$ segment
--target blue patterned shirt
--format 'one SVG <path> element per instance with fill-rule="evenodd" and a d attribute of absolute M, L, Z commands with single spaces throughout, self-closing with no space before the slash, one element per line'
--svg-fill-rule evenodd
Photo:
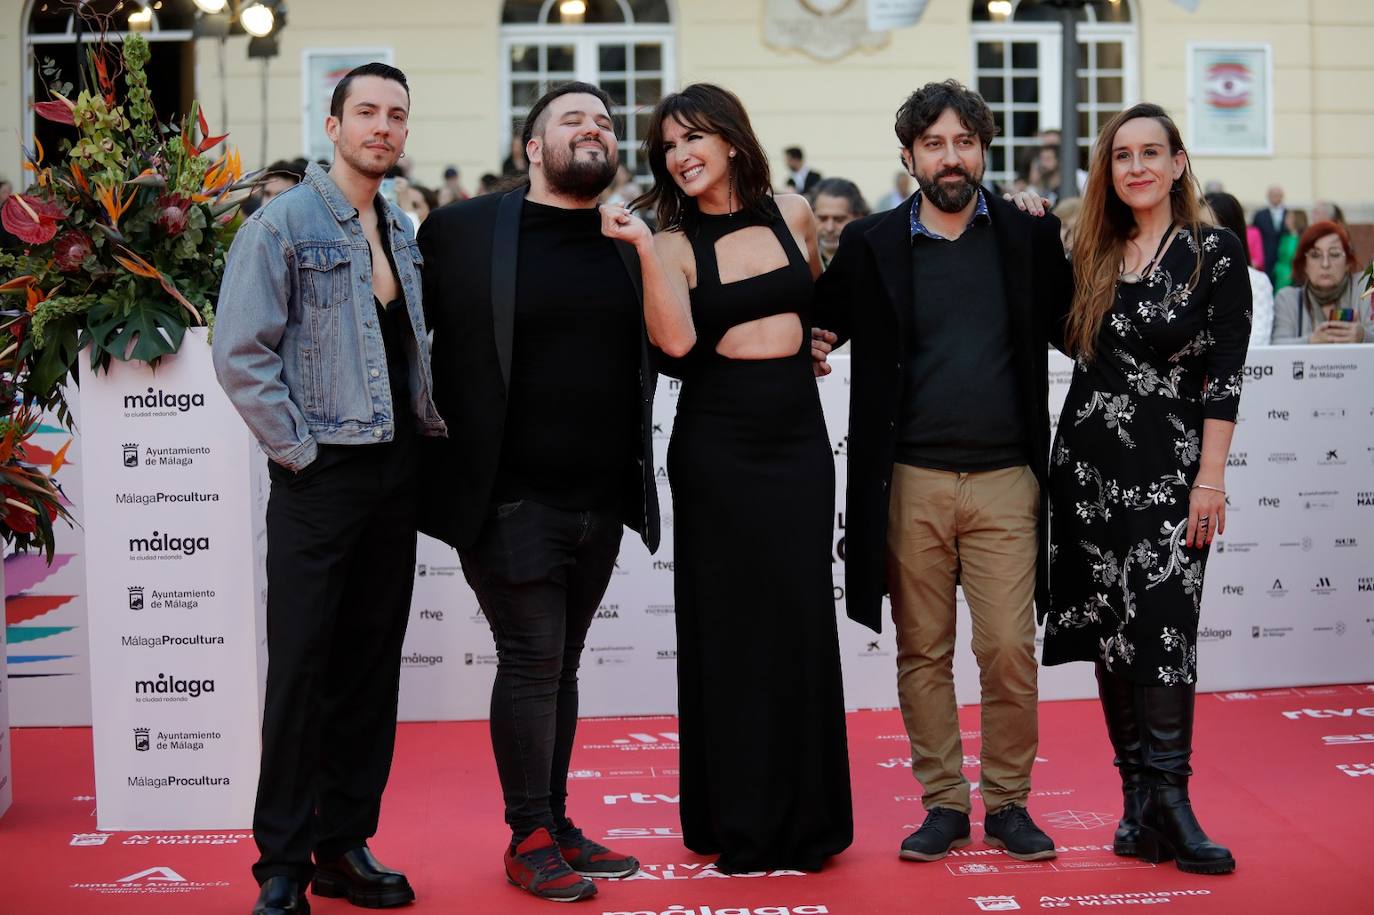
<path fill-rule="evenodd" d="M 918 235 L 941 241 L 950 240 L 932 231 L 921 222 L 919 216 L 921 203 L 924 197 L 923 193 L 916 193 L 912 203 L 910 213 L 910 230 L 913 243 Z M 990 223 L 990 217 L 983 189 L 979 188 L 977 192 L 977 204 L 968 224 L 970 226 L 981 219 Z"/>

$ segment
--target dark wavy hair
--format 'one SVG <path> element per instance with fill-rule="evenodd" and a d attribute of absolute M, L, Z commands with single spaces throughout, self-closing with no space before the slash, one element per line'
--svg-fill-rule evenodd
<path fill-rule="evenodd" d="M 997 132 L 993 114 L 981 95 L 953 79 L 929 83 L 914 92 L 905 100 L 896 113 L 894 129 L 903 149 L 911 150 L 913 143 L 948 109 L 954 110 L 963 126 L 977 136 L 985 149 L 989 147 Z"/>
<path fill-rule="evenodd" d="M 712 84 L 696 83 L 663 98 L 651 114 L 643 146 L 654 180 L 653 187 L 630 204 L 634 208 L 653 208 L 660 230 L 689 229 L 698 213 L 696 202 L 681 191 L 667 168 L 663 126 L 670 117 L 689 129 L 718 135 L 736 149 L 736 156 L 731 160 L 735 193 L 742 210 L 767 217 L 772 199 L 771 176 L 767 158 L 753 130 L 748 115 L 738 97 L 728 90 Z"/>

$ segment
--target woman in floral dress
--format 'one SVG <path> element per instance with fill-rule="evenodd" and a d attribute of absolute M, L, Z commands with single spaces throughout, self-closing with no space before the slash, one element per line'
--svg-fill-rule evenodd
<path fill-rule="evenodd" d="M 1251 296 L 1243 244 L 1229 232 L 1200 223 L 1197 188 L 1177 128 L 1158 105 L 1137 105 L 1110 122 L 1099 137 L 1073 250 L 1076 290 L 1064 329 L 1065 347 L 1077 363 L 1051 456 L 1051 579 L 1043 662 L 1093 661 L 1125 798 L 1125 812 L 1113 844 L 1117 853 L 1161 860 L 1176 858 L 1181 870 L 1225 874 L 1236 867 L 1230 851 L 1209 841 L 1192 813 L 1188 792 L 1200 603 L 1209 544 L 1225 525 L 1224 470 L 1236 417 L 1250 326 Z"/>

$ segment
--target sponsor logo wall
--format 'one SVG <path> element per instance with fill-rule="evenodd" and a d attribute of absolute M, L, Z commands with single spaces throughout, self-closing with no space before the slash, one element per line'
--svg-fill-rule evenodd
<path fill-rule="evenodd" d="M 216 383 L 204 334 L 191 332 L 177 357 L 165 359 L 155 374 L 141 366 L 115 363 L 109 373 L 81 379 L 81 418 L 94 751 L 99 829 L 241 827 L 249 824 L 257 774 L 257 663 L 255 609 L 259 578 L 253 490 L 256 447 Z"/>
<path fill-rule="evenodd" d="M 138 663 L 142 680 L 170 692 L 132 694 L 132 683 L 117 684 L 104 695 L 146 699 L 138 708 L 211 708 L 239 698 L 240 686 L 208 672 L 201 660 L 237 652 L 244 629 L 208 626 L 206 614 L 243 606 L 257 608 L 259 634 L 266 592 L 259 563 L 268 483 L 255 447 L 247 490 L 230 498 L 224 482 L 244 475 L 241 450 L 231 471 L 209 438 L 240 427 L 210 379 L 204 388 L 178 387 L 160 372 L 155 385 L 133 385 L 109 404 L 110 438 L 89 454 L 85 440 L 73 444 L 74 459 L 109 483 L 104 497 L 85 499 L 77 473 L 64 479 L 78 511 L 100 510 L 83 529 L 123 563 L 115 577 L 92 574 L 89 593 L 79 579 L 86 562 L 79 531 L 67 532 L 52 570 L 30 556 L 8 560 L 12 718 L 16 724 L 79 724 L 89 721 L 81 629 L 88 599 L 96 614 L 123 613 L 108 643 L 124 663 Z M 1237 689 L 1370 680 L 1374 672 L 1374 472 L 1374 353 L 1358 347 L 1264 348 L 1252 351 L 1227 477 L 1230 506 L 1227 533 L 1213 545 L 1200 637 L 1202 689 Z M 671 713 L 675 708 L 672 504 L 665 464 L 680 382 L 662 377 L 655 405 L 654 436 L 664 542 L 654 557 L 627 531 L 617 567 L 592 627 L 582 668 L 581 708 L 587 715 Z M 403 657 L 401 715 L 407 720 L 484 719 L 497 660 L 490 632 L 451 548 L 422 536 L 417 560 L 413 609 Z M 839 481 L 831 562 L 848 704 L 854 707 L 892 707 L 895 646 L 890 624 L 880 636 L 845 619 L 845 510 L 843 482 L 847 461 L 848 357 L 838 357 L 820 389 Z M 1041 670 L 1040 691 L 1045 698 L 1087 698 L 1093 683 L 1080 664 Z M 977 670 L 966 640 L 971 626 L 961 594 L 956 686 L 961 703 L 978 699 Z M 1073 373 L 1070 361 L 1051 353 L 1051 414 L 1056 417 Z M 157 722 L 139 719 L 118 728 L 118 752 L 133 751 L 132 728 L 158 729 Z M 190 720 L 162 729 L 167 733 L 221 732 L 230 744 L 230 729 Z M 252 582 L 252 594 L 232 597 L 213 581 Z M 219 635 L 223 645 L 161 641 Z M 256 528 L 237 518 L 236 507 L 248 502 Z M 190 680 L 217 681 L 192 698 Z M 253 574 L 226 574 L 240 559 Z M 265 671 L 264 643 L 258 635 L 258 670 Z M 256 735 L 238 746 L 256 752 Z M 16 680 L 20 670 L 46 674 Z M 52 450 L 65 441 L 52 429 Z M 16 644 L 16 629 L 31 641 Z"/>
<path fill-rule="evenodd" d="M 1368 558 L 1374 530 L 1374 352 L 1355 347 L 1255 349 L 1246 368 L 1244 397 L 1226 478 L 1230 508 L 1226 535 L 1218 539 L 1209 562 L 1199 639 L 1201 688 L 1214 690 L 1364 681 L 1374 677 L 1374 563 Z M 654 439 L 663 527 L 662 548 L 651 557 L 637 537 L 627 531 L 617 568 L 591 629 L 581 671 L 581 707 L 587 715 L 672 713 L 675 709 L 672 504 L 665 466 L 680 382 L 664 377 L 655 402 Z M 422 537 L 402 681 L 401 716 L 416 720 L 485 717 L 496 660 L 490 631 L 465 583 L 455 552 Z M 857 708 L 894 706 L 895 643 L 890 623 L 879 636 L 845 617 L 845 493 L 850 359 L 841 355 L 819 385 L 839 481 L 831 561 L 847 704 Z M 1086 666 L 1070 664 L 1040 670 L 1040 694 L 1047 699 L 1092 697 L 1095 686 Z M 966 642 L 972 626 L 961 592 L 958 599 L 960 641 L 955 670 L 959 702 L 976 702 L 979 694 L 977 666 Z M 1057 353 L 1050 353 L 1051 414 L 1057 418 L 1072 377 L 1072 363 Z"/>

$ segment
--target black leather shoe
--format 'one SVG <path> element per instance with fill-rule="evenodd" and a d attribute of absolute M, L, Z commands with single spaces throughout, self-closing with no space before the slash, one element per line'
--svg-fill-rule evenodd
<path fill-rule="evenodd" d="M 987 814 L 984 821 L 985 839 L 988 845 L 1004 849 L 1011 857 L 1024 861 L 1047 860 L 1058 856 L 1053 842 L 1034 822 L 1025 808 L 1015 804 L 1008 804 L 996 812 Z"/>
<path fill-rule="evenodd" d="M 312 886 L 313 893 L 318 896 L 333 898 L 345 898 L 353 905 L 366 908 L 383 908 L 403 905 L 415 901 L 415 894 L 404 874 L 387 868 L 378 862 L 367 846 L 349 850 L 337 859 L 318 863 Z"/>
<path fill-rule="evenodd" d="M 970 843 L 970 822 L 967 814 L 949 808 L 934 807 L 927 814 L 921 827 L 903 841 L 900 853 L 901 859 L 927 862 L 939 860 L 946 856 L 951 849 L 965 846 Z"/>
<path fill-rule="evenodd" d="M 287 876 L 274 876 L 265 881 L 261 886 L 258 899 L 252 910 L 252 915 L 308 915 L 310 908 L 301 883 L 297 879 Z"/>

